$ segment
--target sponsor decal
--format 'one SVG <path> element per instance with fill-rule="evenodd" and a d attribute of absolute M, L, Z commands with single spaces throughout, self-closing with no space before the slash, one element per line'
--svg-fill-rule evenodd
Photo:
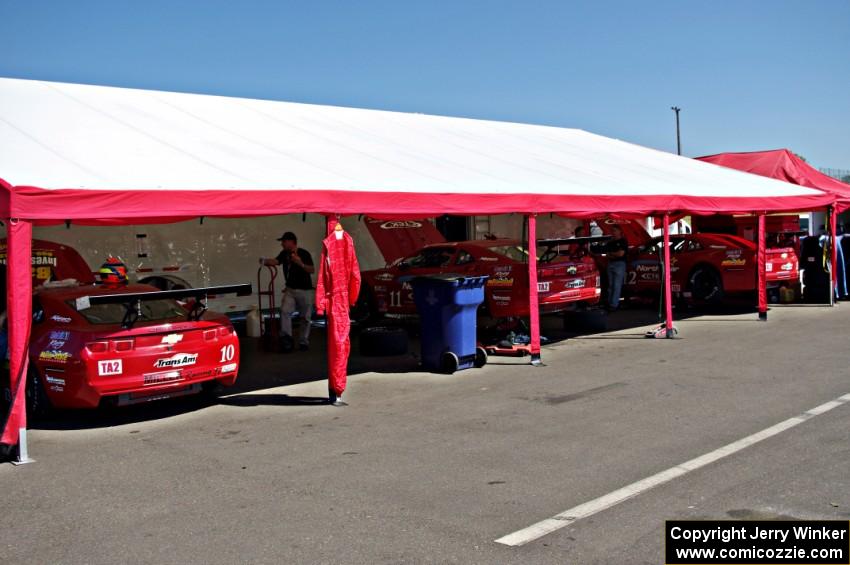
<path fill-rule="evenodd" d="M 639 273 L 654 273 L 658 272 L 659 268 L 659 264 L 651 264 L 639 263 L 635 265 L 635 271 Z"/>
<path fill-rule="evenodd" d="M 566 273 L 569 275 L 573 275 L 577 274 L 577 268 L 575 265 L 571 265 L 566 268 Z"/>
<path fill-rule="evenodd" d="M 793 263 L 789 263 L 791 262 L 781 265 L 781 270 L 784 271 L 789 271 L 793 270 Z"/>
<path fill-rule="evenodd" d="M 98 362 L 98 376 L 108 376 L 121 375 L 123 372 L 123 364 L 122 360 L 106 360 Z"/>
<path fill-rule="evenodd" d="M 728 249 L 725 253 L 727 257 L 732 258 L 737 258 L 741 257 L 742 253 L 741 249 L 734 248 L 732 249 Z"/>
<path fill-rule="evenodd" d="M 483 256 L 479 258 L 480 261 L 493 262 L 500 260 L 496 257 Z"/>
<path fill-rule="evenodd" d="M 537 282 L 538 292 L 549 292 L 550 290 L 550 282 L 548 281 Z"/>
<path fill-rule="evenodd" d="M 412 292 L 412 286 L 409 282 L 406 282 L 402 283 L 402 289 L 407 290 L 411 290 Z"/>
<path fill-rule="evenodd" d="M 721 266 L 732 267 L 744 266 L 746 263 L 746 259 L 740 258 L 729 258 L 721 261 Z"/>
<path fill-rule="evenodd" d="M 501 306 L 505 306 L 509 305 L 512 299 L 510 295 L 493 295 L 493 299 L 496 304 Z"/>
<path fill-rule="evenodd" d="M 374 278 L 376 281 L 380 281 L 385 282 L 391 281 L 394 279 L 394 275 L 390 273 L 378 273 Z"/>
<path fill-rule="evenodd" d="M 221 368 L 221 372 L 224 373 L 232 372 L 237 370 L 237 364 L 235 363 L 229 363 L 231 364 L 222 365 Z"/>
<path fill-rule="evenodd" d="M 514 278 L 492 278 L 487 280 L 487 286 L 512 286 L 514 282 Z"/>
<path fill-rule="evenodd" d="M 499 274 L 499 273 L 508 274 L 513 271 L 512 270 L 512 265 L 499 265 L 494 267 L 494 273 Z"/>
<path fill-rule="evenodd" d="M 677 293 L 681 292 L 681 285 L 679 284 L 671 284 L 671 291 Z"/>
<path fill-rule="evenodd" d="M 45 379 L 48 384 L 55 385 L 62 387 L 65 385 L 65 380 L 60 378 L 54 377 L 48 375 L 44 377 L 46 378 Z"/>
<path fill-rule="evenodd" d="M 58 315 L 53 315 L 50 319 L 55 322 L 60 323 L 71 323 L 72 321 L 71 317 L 66 317 Z"/>
<path fill-rule="evenodd" d="M 183 334 L 177 333 L 172 333 L 174 334 L 169 334 L 163 337 L 161 341 L 162 344 L 175 345 L 183 340 Z"/>
<path fill-rule="evenodd" d="M 387 287 L 382 285 L 377 285 L 373 287 L 373 288 L 375 292 L 385 292 L 387 291 Z"/>
<path fill-rule="evenodd" d="M 197 362 L 198 354 L 180 353 L 168 358 L 158 359 L 153 366 L 156 368 L 179 367 L 193 365 Z"/>
<path fill-rule="evenodd" d="M 380 225 L 381 229 L 389 230 L 392 229 L 419 228 L 423 225 L 419 222 L 413 221 L 387 221 Z"/>
<path fill-rule="evenodd" d="M 61 331 L 57 330 L 50 331 L 49 338 L 52 340 L 58 340 L 67 341 L 70 337 L 70 332 L 65 330 Z"/>
<path fill-rule="evenodd" d="M 59 350 L 63 349 L 66 343 L 64 340 L 51 340 L 49 343 L 47 348 L 51 350 Z"/>
<path fill-rule="evenodd" d="M 39 356 L 39 360 L 43 361 L 47 361 L 64 364 L 70 359 L 71 355 L 69 352 L 50 350 L 46 350 L 41 352 Z"/>
<path fill-rule="evenodd" d="M 587 282 L 583 279 L 576 279 L 574 280 L 568 281 L 565 285 L 566 288 L 584 288 Z"/>
<path fill-rule="evenodd" d="M 174 382 L 183 380 L 179 371 L 169 371 L 160 373 L 147 374 L 143 376 L 143 384 L 146 386 Z"/>
<path fill-rule="evenodd" d="M 768 272 L 772 272 L 773 270 L 773 264 L 771 263 L 766 263 L 765 266 L 765 271 Z"/>

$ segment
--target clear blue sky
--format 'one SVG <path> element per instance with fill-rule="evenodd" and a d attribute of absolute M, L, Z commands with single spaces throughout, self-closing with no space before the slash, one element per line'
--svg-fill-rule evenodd
<path fill-rule="evenodd" d="M 686 155 L 789 147 L 817 166 L 850 169 L 850 3 L 846 0 L 607 1 L 393 0 L 382 1 L 140 0 L 0 0 L 0 72 L 3 76 L 252 97 L 538 123 L 579 128 L 668 151 L 675 151 L 673 104 L 682 107 L 683 150 Z"/>

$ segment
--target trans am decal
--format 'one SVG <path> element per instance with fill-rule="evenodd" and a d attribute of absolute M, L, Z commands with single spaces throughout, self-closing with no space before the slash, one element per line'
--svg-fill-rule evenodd
<path fill-rule="evenodd" d="M 181 367 L 186 366 L 193 365 L 197 362 L 198 354 L 181 353 L 168 358 L 158 359 L 153 366 L 157 368 Z"/>

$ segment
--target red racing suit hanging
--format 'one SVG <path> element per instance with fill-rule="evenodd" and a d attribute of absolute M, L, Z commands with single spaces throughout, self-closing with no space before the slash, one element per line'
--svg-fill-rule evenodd
<path fill-rule="evenodd" d="M 361 280 L 359 267 L 352 238 L 344 231 L 338 221 L 329 222 L 329 234 L 323 241 L 320 266 L 316 289 L 316 308 L 318 314 L 327 313 L 328 356 L 329 390 L 337 396 L 341 396 L 346 387 L 347 365 L 350 349 L 349 333 L 350 329 L 349 308 L 357 302 Z"/>

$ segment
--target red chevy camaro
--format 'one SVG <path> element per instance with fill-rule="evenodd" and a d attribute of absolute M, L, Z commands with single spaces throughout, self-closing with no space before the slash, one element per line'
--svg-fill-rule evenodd
<path fill-rule="evenodd" d="M 379 314 L 400 315 L 411 315 L 416 313 L 412 289 L 409 279 L 417 276 L 445 273 L 473 276 L 487 275 L 484 307 L 491 316 L 498 318 L 529 315 L 528 290 L 527 253 L 520 241 L 505 239 L 437 243 L 424 246 L 416 253 L 394 261 L 387 268 L 363 272 L 364 290 L 361 295 Z M 541 312 L 550 313 L 596 304 L 600 298 L 600 278 L 594 260 L 583 253 L 572 253 L 584 240 L 538 240 L 538 292 Z M 595 238 L 585 238 L 588 243 Z"/>
<path fill-rule="evenodd" d="M 247 294 L 251 292 L 250 285 L 162 291 L 151 286 L 137 284 L 110 286 L 95 283 L 91 272 L 75 250 L 53 242 L 35 241 L 33 245 L 34 284 L 33 301 L 33 322 L 29 349 L 30 359 L 27 395 L 28 407 L 34 415 L 42 414 L 51 407 L 70 408 L 94 408 L 104 401 L 122 405 L 196 393 L 213 384 L 233 385 L 237 377 L 239 366 L 239 341 L 229 319 L 223 315 L 207 312 L 204 304 L 206 296 L 230 293 Z M 0 260 L 5 259 L 5 245 L 0 246 Z"/>
<path fill-rule="evenodd" d="M 757 246 L 752 242 L 736 235 L 705 233 L 670 235 L 671 269 L 672 289 L 675 294 L 691 302 L 707 304 L 717 304 L 730 295 L 755 292 L 757 285 Z M 624 291 L 625 296 L 658 296 L 661 288 L 662 274 L 659 258 L 663 255 L 663 240 L 661 236 L 651 237 L 637 221 L 608 219 L 595 222 L 607 234 L 613 225 L 620 225 L 629 243 L 628 262 Z M 766 280 L 769 286 L 776 286 L 786 281 L 793 283 L 797 281 L 799 276 L 798 256 L 792 247 L 766 249 Z M 606 258 L 598 257 L 600 268 L 604 268 Z"/>
<path fill-rule="evenodd" d="M 716 303 L 728 295 L 755 291 L 757 283 L 757 247 L 753 242 L 734 235 L 699 233 L 670 236 L 672 290 L 686 299 L 706 303 Z M 626 292 L 631 294 L 660 293 L 661 277 L 659 252 L 663 253 L 663 238 L 657 236 L 630 250 L 625 285 Z M 766 280 L 769 285 L 777 285 L 784 281 L 798 281 L 798 259 L 793 248 L 767 248 L 766 253 Z"/>

